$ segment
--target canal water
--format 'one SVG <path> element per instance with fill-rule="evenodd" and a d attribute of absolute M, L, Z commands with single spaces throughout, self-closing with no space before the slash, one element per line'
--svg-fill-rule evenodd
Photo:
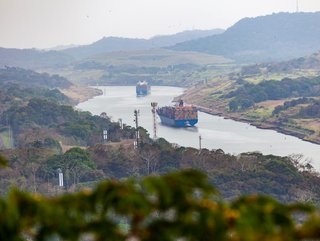
<path fill-rule="evenodd" d="M 226 153 L 235 154 L 257 151 L 266 154 L 272 154 L 281 156 L 285 156 L 293 154 L 302 154 L 304 158 L 312 161 L 312 164 L 319 172 L 320 168 L 320 145 L 313 144 L 294 137 L 282 134 L 272 130 L 259 129 L 251 125 L 200 112 L 198 117 L 199 121 L 196 127 L 182 128 L 175 128 L 161 125 L 159 117 L 157 117 L 157 136 L 162 137 L 171 142 L 182 146 L 199 148 L 199 137 L 201 134 L 203 148 L 212 149 L 223 149 Z M 115 121 L 121 118 L 123 122 L 128 125 L 135 126 L 134 117 L 134 109 L 139 110 L 139 125 L 147 129 L 151 137 L 153 136 L 153 128 L 151 108 L 151 102 L 157 102 L 159 106 L 172 105 L 173 98 L 183 93 L 183 89 L 178 87 L 156 86 L 152 86 L 150 95 L 142 97 L 137 97 L 135 93 L 135 86 L 110 86 L 104 87 L 96 87 L 103 91 L 103 95 L 94 98 L 79 104 L 77 108 L 85 111 L 89 111 L 93 114 L 100 115 L 103 111 Z"/>

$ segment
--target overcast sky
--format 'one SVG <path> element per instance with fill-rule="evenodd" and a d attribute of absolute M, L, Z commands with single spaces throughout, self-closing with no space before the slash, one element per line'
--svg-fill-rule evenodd
<path fill-rule="evenodd" d="M 185 30 L 222 28 L 226 29 L 244 17 L 252 17 L 280 12 L 296 12 L 296 0 L 0 0 L 0 47 L 29 48 L 47 48 L 59 45 L 78 44 L 89 44 L 105 36 L 114 36 L 146 38 L 156 35 L 171 34 Z M 320 0 L 299 0 L 299 11 L 310 12 L 320 11 Z"/>

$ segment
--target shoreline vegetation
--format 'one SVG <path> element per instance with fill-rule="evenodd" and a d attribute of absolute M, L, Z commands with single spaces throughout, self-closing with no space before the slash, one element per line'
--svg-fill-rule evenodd
<path fill-rule="evenodd" d="M 271 124 L 272 123 L 257 123 L 246 118 L 242 116 L 236 116 L 230 115 L 225 112 L 223 112 L 208 108 L 203 106 L 195 105 L 198 109 L 201 112 L 206 113 L 211 115 L 223 117 L 224 119 L 228 119 L 241 122 L 246 123 L 260 129 L 271 130 L 277 131 L 279 133 L 288 135 L 299 138 L 301 140 L 309 142 L 315 144 L 320 145 L 320 140 L 316 141 L 305 139 L 303 135 L 294 131 L 287 130 Z"/>

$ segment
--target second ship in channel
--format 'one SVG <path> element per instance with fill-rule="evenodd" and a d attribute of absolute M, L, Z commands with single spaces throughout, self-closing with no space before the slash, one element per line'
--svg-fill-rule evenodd
<path fill-rule="evenodd" d="M 149 84 L 147 83 L 149 82 L 143 81 L 139 81 L 136 86 L 136 95 L 139 96 L 145 96 L 149 94 L 151 89 Z"/>

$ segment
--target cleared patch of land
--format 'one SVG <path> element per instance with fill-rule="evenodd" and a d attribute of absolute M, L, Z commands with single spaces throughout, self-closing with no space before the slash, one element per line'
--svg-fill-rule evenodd
<path fill-rule="evenodd" d="M 103 94 L 102 93 L 102 91 L 98 89 L 87 86 L 79 85 L 73 85 L 67 89 L 61 89 L 60 91 L 71 99 L 76 103 L 84 102 L 85 101 L 95 96 Z"/>
<path fill-rule="evenodd" d="M 0 131 L 0 147 L 7 148 L 13 148 L 12 144 L 10 140 L 10 134 L 8 128 L 2 128 Z"/>

